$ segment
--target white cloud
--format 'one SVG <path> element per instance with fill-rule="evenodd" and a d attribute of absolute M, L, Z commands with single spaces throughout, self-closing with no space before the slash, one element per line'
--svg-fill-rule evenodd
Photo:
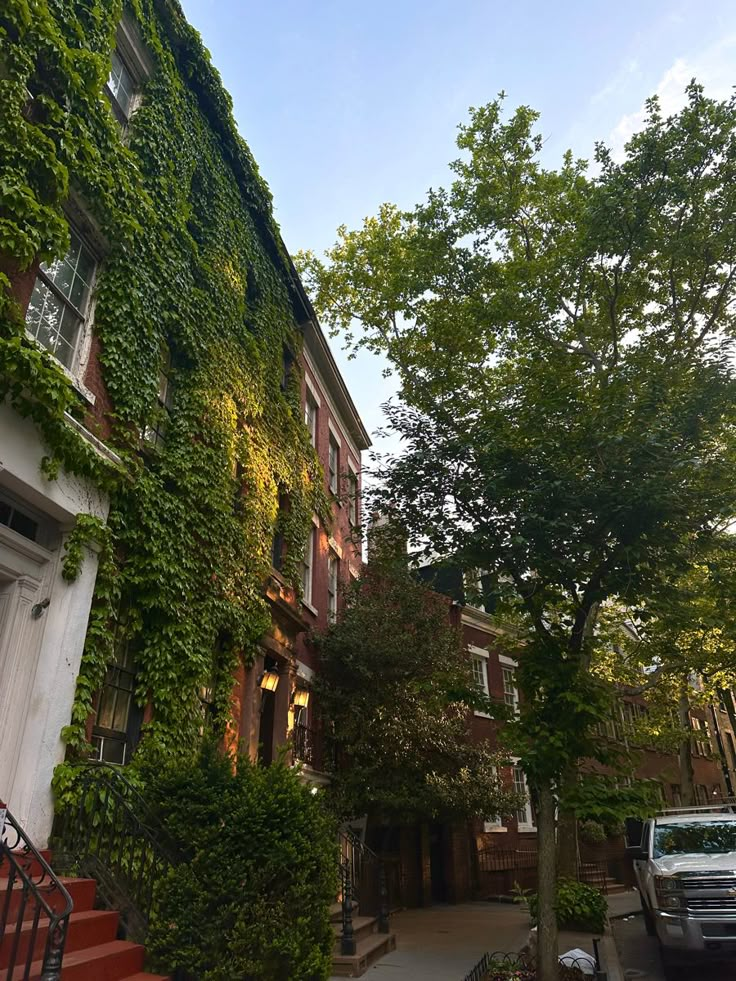
<path fill-rule="evenodd" d="M 607 102 L 610 98 L 618 93 L 622 87 L 630 83 L 631 79 L 641 74 L 641 69 L 639 63 L 634 57 L 625 62 L 610 80 L 599 90 L 592 95 L 590 99 L 591 106 Z"/>
<path fill-rule="evenodd" d="M 692 78 L 703 84 L 707 96 L 721 99 L 726 98 L 732 93 L 735 82 L 734 64 L 736 60 L 736 34 L 732 34 L 709 46 L 693 56 L 677 58 L 660 79 L 655 91 L 659 98 L 663 114 L 667 116 L 678 111 L 685 102 L 685 88 Z M 646 114 L 643 104 L 637 111 L 622 116 L 610 134 L 608 142 L 617 160 L 623 156 L 624 145 L 643 124 Z"/>

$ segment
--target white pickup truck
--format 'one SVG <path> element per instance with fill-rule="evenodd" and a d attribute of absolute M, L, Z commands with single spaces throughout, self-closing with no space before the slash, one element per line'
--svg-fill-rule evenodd
<path fill-rule="evenodd" d="M 736 812 L 736 804 L 665 811 L 643 824 L 640 844 L 627 847 L 627 854 L 632 858 L 643 909 L 647 932 L 658 937 L 667 979 L 694 977 L 686 964 L 701 960 L 736 960 Z"/>

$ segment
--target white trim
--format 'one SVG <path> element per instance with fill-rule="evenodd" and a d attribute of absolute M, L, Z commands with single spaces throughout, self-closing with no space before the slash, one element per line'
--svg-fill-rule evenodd
<path fill-rule="evenodd" d="M 500 663 L 505 666 L 514 668 L 514 669 L 518 668 L 518 661 L 513 658 L 507 656 L 502 654 L 498 654 L 498 659 Z"/>
<path fill-rule="evenodd" d="M 127 66 L 135 76 L 135 80 L 138 86 L 143 85 L 154 73 L 154 63 L 139 33 L 138 27 L 134 20 L 124 13 L 116 31 L 116 46 Z"/>
<path fill-rule="evenodd" d="M 337 542 L 332 536 L 328 536 L 328 544 L 330 548 L 334 551 L 339 559 L 343 559 L 343 553 L 342 549 Z"/>
<path fill-rule="evenodd" d="M 309 531 L 302 560 L 302 574 L 301 578 L 302 592 L 302 601 L 309 609 L 313 597 L 314 577 L 315 547 L 315 542 L 317 530 L 313 524 Z"/>
<path fill-rule="evenodd" d="M 481 648 L 477 646 L 472 644 L 468 644 L 467 648 L 471 653 L 490 659 L 490 652 L 485 648 Z"/>
<path fill-rule="evenodd" d="M 316 676 L 316 672 L 298 659 L 296 661 L 297 676 L 309 682 L 312 682 Z"/>
<path fill-rule="evenodd" d="M 322 401 L 314 384 L 306 372 L 304 374 L 305 386 L 308 392 L 305 392 L 305 397 L 309 394 L 319 410 L 322 406 Z"/>
<path fill-rule="evenodd" d="M 117 466 L 122 467 L 123 463 L 121 458 L 70 414 L 64 411 L 64 421 L 89 443 L 98 455 L 109 462 Z"/>
<path fill-rule="evenodd" d="M 320 525 L 320 520 L 318 515 L 313 513 L 312 518 L 312 525 L 318 529 L 319 529 Z"/>
<path fill-rule="evenodd" d="M 305 346 L 302 353 L 306 365 L 323 393 L 326 405 L 347 446 L 352 452 L 354 458 L 361 459 L 361 454 L 355 443 L 347 434 L 347 429 L 342 422 L 342 416 L 331 397 L 328 388 L 321 374 L 316 367 L 312 358 L 306 346 Z"/>
<path fill-rule="evenodd" d="M 331 420 L 328 417 L 328 428 L 333 437 L 337 444 L 339 449 L 342 450 L 342 439 L 337 429 L 333 424 Z"/>
<path fill-rule="evenodd" d="M 319 615 L 317 608 L 312 605 L 313 604 L 302 597 L 301 604 L 314 615 L 317 616 Z"/>

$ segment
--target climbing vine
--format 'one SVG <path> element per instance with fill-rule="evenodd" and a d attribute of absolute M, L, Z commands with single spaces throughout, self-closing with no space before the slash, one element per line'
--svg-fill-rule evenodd
<path fill-rule="evenodd" d="M 212 688 L 221 719 L 229 712 L 233 671 L 241 657 L 248 662 L 270 620 L 262 589 L 270 567 L 273 532 L 279 529 L 285 541 L 284 576 L 294 582 L 312 512 L 328 515 L 323 478 L 300 413 L 299 345 L 289 261 L 272 217 L 270 194 L 233 122 L 230 101 L 197 33 L 187 24 L 176 0 L 131 0 L 125 12 L 137 25 L 154 68 L 129 127 L 121 129 L 104 94 L 118 24 L 123 14 L 122 0 L 7 0 L 0 13 L 0 244 L 0 396 L 35 423 L 49 451 L 43 469 L 51 479 L 61 467 L 106 489 L 111 503 L 106 530 L 83 518 L 67 547 L 64 576 L 77 575 L 85 544 L 94 537 L 101 548 L 97 583 L 71 721 L 62 734 L 71 750 L 83 751 L 94 692 L 102 685 L 117 631 L 135 653 L 139 702 L 153 705 L 143 746 L 170 755 L 194 749 L 201 726 L 200 691 Z M 114 410 L 94 418 L 54 359 L 27 338 L 21 313 L 10 292 L 11 279 L 43 261 L 64 255 L 69 243 L 66 209 L 71 201 L 90 216 L 103 247 L 95 293 L 94 325 L 105 384 Z M 155 447 L 140 435 L 162 419 L 157 396 L 163 346 L 171 356 L 172 407 L 166 414 L 164 439 Z M 97 430 L 122 463 L 109 464 L 66 422 L 69 414 Z"/>

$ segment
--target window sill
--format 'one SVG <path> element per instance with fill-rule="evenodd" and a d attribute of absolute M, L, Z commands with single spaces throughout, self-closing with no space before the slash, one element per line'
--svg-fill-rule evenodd
<path fill-rule="evenodd" d="M 318 610 L 311 603 L 306 600 L 302 598 L 301 605 L 305 608 L 315 616 L 319 616 Z"/>
<path fill-rule="evenodd" d="M 508 828 L 503 826 L 498 826 L 496 827 L 484 828 L 484 833 L 489 834 L 507 833 Z"/>
<path fill-rule="evenodd" d="M 491 720 L 492 716 L 489 714 L 479 710 L 474 710 L 474 716 L 480 718 Z"/>
<path fill-rule="evenodd" d="M 533 825 L 519 824 L 517 829 L 519 833 L 537 833 L 537 827 Z"/>
<path fill-rule="evenodd" d="M 59 361 L 51 351 L 37 340 L 30 332 L 26 331 L 26 338 L 31 341 L 38 350 L 48 355 L 53 360 L 56 365 L 64 374 L 73 387 L 89 406 L 92 407 L 96 404 L 96 396 L 84 383 L 80 377 Z"/>

